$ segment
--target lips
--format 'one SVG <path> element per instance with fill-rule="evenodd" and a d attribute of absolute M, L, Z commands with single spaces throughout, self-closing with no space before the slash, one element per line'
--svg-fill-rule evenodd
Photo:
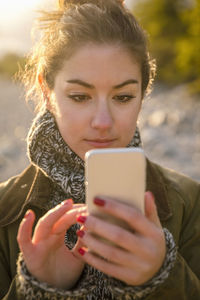
<path fill-rule="evenodd" d="M 86 139 L 85 141 L 91 146 L 97 148 L 103 148 L 112 146 L 113 144 L 116 140 L 117 139 Z"/>

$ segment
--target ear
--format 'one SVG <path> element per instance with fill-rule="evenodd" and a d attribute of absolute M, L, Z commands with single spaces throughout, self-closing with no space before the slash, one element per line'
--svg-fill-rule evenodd
<path fill-rule="evenodd" d="M 44 102 L 45 105 L 48 110 L 51 110 L 50 92 L 46 84 L 45 85 L 45 80 L 44 80 L 42 75 L 41 72 L 38 76 L 38 82 L 42 91 Z"/>

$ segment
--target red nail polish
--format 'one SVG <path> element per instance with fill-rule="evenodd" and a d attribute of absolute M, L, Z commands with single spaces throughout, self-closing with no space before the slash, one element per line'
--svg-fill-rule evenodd
<path fill-rule="evenodd" d="M 96 204 L 98 206 L 104 206 L 106 202 L 104 202 L 106 201 L 100 198 L 98 198 L 96 197 L 93 202 L 95 203 L 93 204 Z"/>
<path fill-rule="evenodd" d="M 79 248 L 78 252 L 83 256 L 85 254 L 85 250 L 83 248 Z"/>
<path fill-rule="evenodd" d="M 85 234 L 86 233 L 82 230 L 78 230 L 76 233 L 81 239 Z"/>
<path fill-rule="evenodd" d="M 77 221 L 84 224 L 87 218 L 88 217 L 84 216 L 81 215 L 77 217 Z"/>

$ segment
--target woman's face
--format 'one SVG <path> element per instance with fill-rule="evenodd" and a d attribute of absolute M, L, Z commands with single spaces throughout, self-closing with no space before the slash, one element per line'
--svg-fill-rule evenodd
<path fill-rule="evenodd" d="M 81 48 L 69 59 L 65 61 L 62 68 L 57 74 L 55 80 L 54 88 L 50 93 L 50 108 L 52 108 L 55 115 L 58 127 L 63 138 L 68 145 L 77 155 L 83 159 L 86 152 L 91 149 L 99 148 L 123 147 L 127 146 L 133 137 L 139 112 L 141 105 L 141 74 L 140 67 L 128 53 L 124 48 L 118 46 L 102 45 L 93 45 L 89 44 Z"/>

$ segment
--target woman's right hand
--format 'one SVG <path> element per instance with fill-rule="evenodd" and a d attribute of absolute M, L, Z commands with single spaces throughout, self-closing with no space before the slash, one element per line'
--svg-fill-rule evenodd
<path fill-rule="evenodd" d="M 38 280 L 47 283 L 56 287 L 68 289 L 74 286 L 81 274 L 84 266 L 84 263 L 74 255 L 75 248 L 80 247 L 80 242 L 71 250 L 68 249 L 64 243 L 66 231 L 69 227 L 77 222 L 76 220 L 77 216 L 80 212 L 84 212 L 86 206 L 80 205 L 73 205 L 73 201 L 70 199 L 57 206 L 49 211 L 40 219 L 36 225 L 33 236 L 32 235 L 33 224 L 35 219 L 35 213 L 30 209 L 26 214 L 20 225 L 17 238 L 19 246 L 24 258 L 28 271 Z M 63 221 L 64 218 L 64 226 L 59 226 Z"/>

